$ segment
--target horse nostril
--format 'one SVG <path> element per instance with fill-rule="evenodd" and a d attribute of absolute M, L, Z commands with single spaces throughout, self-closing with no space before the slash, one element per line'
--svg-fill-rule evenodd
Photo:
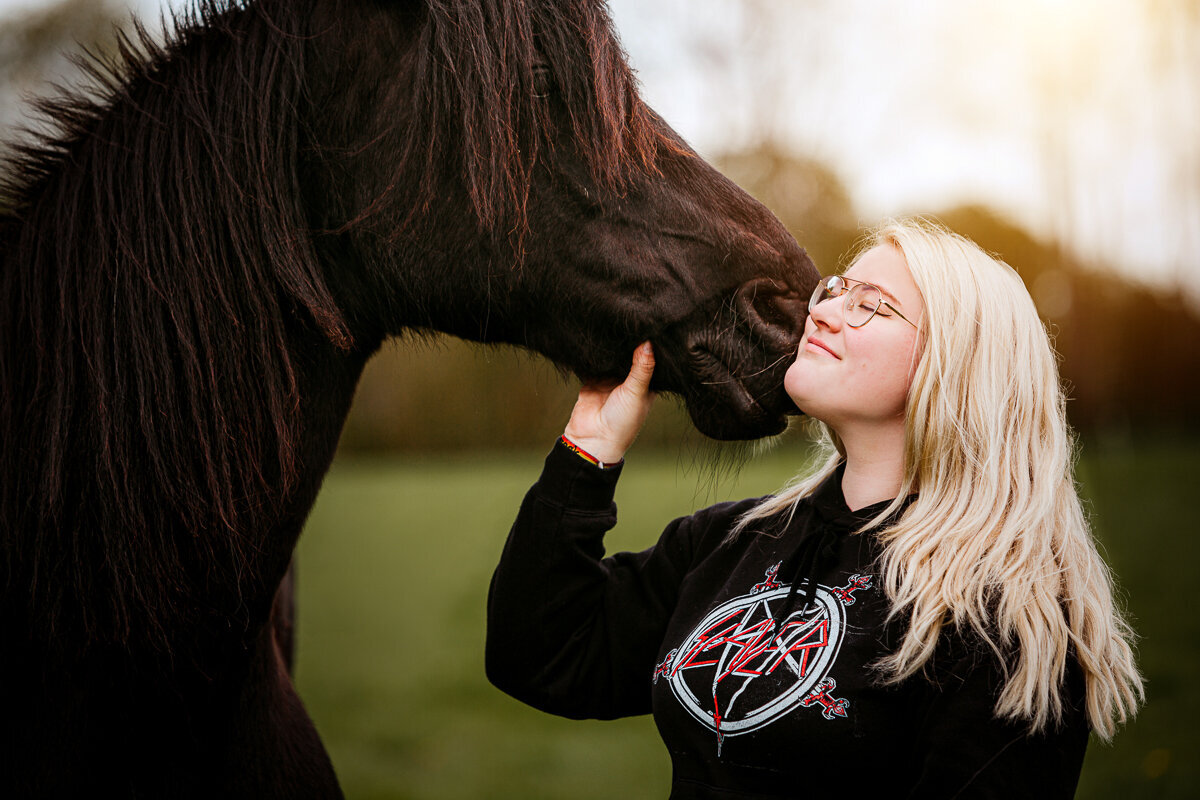
<path fill-rule="evenodd" d="M 758 334 L 787 346 L 794 344 L 802 331 L 807 311 L 807 302 L 788 287 L 771 279 L 759 278 L 744 283 L 736 292 L 735 301 L 739 313 Z"/>

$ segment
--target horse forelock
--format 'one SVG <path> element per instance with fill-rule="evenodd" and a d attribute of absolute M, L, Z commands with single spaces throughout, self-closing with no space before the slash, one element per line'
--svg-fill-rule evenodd
<path fill-rule="evenodd" d="M 6 596 L 27 592 L 31 623 L 43 631 L 79 628 L 98 639 L 122 641 L 134 636 L 169 641 L 170 627 L 205 601 L 204 588 L 181 577 L 199 561 L 248 577 L 259 554 L 254 526 L 278 512 L 303 467 L 297 460 L 299 389 L 289 338 L 296 308 L 307 310 L 313 335 L 349 347 L 351 338 L 310 249 L 295 171 L 295 110 L 305 77 L 300 21 L 284 1 L 256 4 L 204 2 L 177 23 L 170 43 L 158 44 L 142 30 L 123 40 L 117 62 L 89 61 L 94 87 L 41 106 L 59 132 L 20 150 L 5 177 L 0 314 L 0 453 L 4 471 L 0 494 L 0 567 Z"/>
<path fill-rule="evenodd" d="M 599 188 L 620 192 L 634 174 L 655 172 L 655 155 L 666 140 L 643 103 L 604 3 L 593 0 L 554 2 L 547 0 L 479 0 L 467 3 L 450 0 L 428 0 L 415 60 L 414 96 L 405 162 L 412 163 L 424 158 L 418 182 L 423 201 L 413 204 L 414 214 L 428 207 L 439 186 L 439 165 L 456 159 L 481 231 L 510 235 L 518 245 L 528 229 L 527 207 L 532 172 L 539 158 L 551 158 L 555 124 L 548 105 L 555 100 L 535 90 L 535 69 L 545 68 L 566 114 L 566 136 Z"/>

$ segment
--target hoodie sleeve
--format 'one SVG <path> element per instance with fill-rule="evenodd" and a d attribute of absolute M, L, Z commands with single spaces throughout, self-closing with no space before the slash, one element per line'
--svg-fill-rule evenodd
<path fill-rule="evenodd" d="M 604 557 L 603 536 L 616 524 L 615 487 L 621 467 L 601 471 L 558 444 L 547 458 L 541 478 L 525 496 L 492 579 L 488 602 L 486 669 L 492 683 L 517 699 L 545 711 L 567 717 L 609 719 L 651 712 L 651 679 L 656 657 L 682 581 L 692 557 L 691 537 L 698 517 L 679 518 L 669 525 L 656 545 L 644 551 Z"/>
<path fill-rule="evenodd" d="M 1073 661 L 1064 686 L 1064 718 L 1057 724 L 1052 721 L 1044 731 L 1030 734 L 1028 720 L 996 719 L 993 709 L 1005 677 L 995 657 L 979 648 L 958 657 L 949 673 L 941 679 L 920 734 L 921 777 L 907 797 L 972 799 L 1030 797 L 1067 800 L 1075 795 L 1089 732 L 1083 705 L 1084 689 L 1082 673 Z"/>

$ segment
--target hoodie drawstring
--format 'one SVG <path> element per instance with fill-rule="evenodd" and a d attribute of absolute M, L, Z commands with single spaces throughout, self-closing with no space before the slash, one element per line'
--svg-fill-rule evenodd
<path fill-rule="evenodd" d="M 805 582 L 804 590 L 800 597 L 802 601 L 800 608 L 805 608 L 815 599 L 818 577 L 837 557 L 837 548 L 840 536 L 837 530 L 810 517 L 801 540 L 793 552 L 781 563 L 777 580 L 790 583 L 790 588 L 777 620 L 782 623 L 791 612 L 801 581 Z M 817 530 L 811 530 L 815 522 Z"/>

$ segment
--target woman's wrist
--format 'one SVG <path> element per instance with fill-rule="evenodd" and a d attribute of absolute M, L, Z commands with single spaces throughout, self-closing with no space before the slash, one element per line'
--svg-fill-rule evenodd
<path fill-rule="evenodd" d="M 583 445 L 573 440 L 567 432 L 560 437 L 562 444 L 582 459 L 597 466 L 602 469 L 608 469 L 616 466 L 622 462 L 623 454 L 619 455 L 614 458 L 612 456 L 613 451 L 602 446 L 592 445 L 585 440 Z M 588 448 L 596 448 L 594 452 Z"/>

